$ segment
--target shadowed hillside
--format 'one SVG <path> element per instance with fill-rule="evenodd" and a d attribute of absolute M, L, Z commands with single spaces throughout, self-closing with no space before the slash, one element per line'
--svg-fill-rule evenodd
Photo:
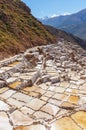
<path fill-rule="evenodd" d="M 80 45 L 82 48 L 86 49 L 86 42 L 78 37 L 66 32 L 59 29 L 53 27 L 49 25 L 46 25 L 46 28 L 53 34 L 51 35 L 55 35 L 56 36 L 58 40 L 63 39 L 69 42 L 72 42 L 72 44 L 76 44 L 76 43 Z"/>

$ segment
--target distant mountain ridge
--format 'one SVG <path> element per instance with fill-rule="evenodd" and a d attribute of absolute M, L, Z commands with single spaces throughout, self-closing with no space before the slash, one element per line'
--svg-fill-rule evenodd
<path fill-rule="evenodd" d="M 86 9 L 84 9 L 74 14 L 64 16 L 60 16 L 46 19 L 40 21 L 44 24 L 49 25 L 50 25 L 63 30 L 67 32 L 71 33 L 83 39 L 84 40 L 86 40 Z"/>
<path fill-rule="evenodd" d="M 54 27 L 49 25 L 45 25 L 48 30 L 54 35 L 57 37 L 58 41 L 63 39 L 64 40 L 68 42 L 71 42 L 73 46 L 73 44 L 78 44 L 83 48 L 86 50 L 86 41 L 83 40 L 79 38 L 78 37 L 66 32 L 59 29 L 55 28 Z"/>

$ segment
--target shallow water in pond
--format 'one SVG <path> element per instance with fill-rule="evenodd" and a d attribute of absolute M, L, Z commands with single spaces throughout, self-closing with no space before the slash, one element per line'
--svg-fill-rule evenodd
<path fill-rule="evenodd" d="M 79 111 L 77 112 L 76 113 L 71 115 L 72 116 L 67 117 L 63 117 L 59 119 L 53 123 L 51 125 L 50 129 L 44 128 L 46 127 L 40 124 L 28 126 L 21 126 L 13 129 L 16 130 L 82 130 L 82 129 L 86 130 L 86 112 L 82 111 Z"/>

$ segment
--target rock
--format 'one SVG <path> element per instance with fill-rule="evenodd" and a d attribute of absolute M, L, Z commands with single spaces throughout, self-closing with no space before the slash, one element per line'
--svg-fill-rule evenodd
<path fill-rule="evenodd" d="M 37 80 L 36 84 L 38 84 L 38 85 L 42 83 L 45 83 L 50 81 L 50 76 L 49 75 L 45 75 L 41 77 Z"/>
<path fill-rule="evenodd" d="M 33 85 L 40 76 L 41 75 L 40 71 L 38 71 L 32 76 L 33 77 L 24 81 L 21 81 L 23 82 L 19 85 L 18 85 L 16 89 L 22 89 L 26 87 L 30 87 L 33 86 Z"/>
<path fill-rule="evenodd" d="M 24 58 L 28 60 L 26 61 L 28 61 L 32 59 L 34 55 L 29 53 L 27 54 L 26 55 L 25 53 Z"/>
<path fill-rule="evenodd" d="M 25 54 L 24 57 L 24 62 L 28 68 L 28 65 L 31 69 L 32 68 L 37 65 L 38 59 L 38 57 L 31 53 L 32 54 L 29 53 L 27 54 Z"/>
<path fill-rule="evenodd" d="M 37 48 L 40 55 L 43 54 L 43 49 L 39 47 Z"/>
<path fill-rule="evenodd" d="M 60 77 L 51 77 L 50 80 L 52 84 L 59 82 L 60 82 Z"/>
<path fill-rule="evenodd" d="M 61 60 L 62 62 L 66 60 L 66 56 L 61 56 L 60 58 L 60 62 Z"/>
<path fill-rule="evenodd" d="M 32 80 L 28 79 L 30 80 L 23 82 L 14 89 L 20 90 L 18 89 L 22 89 L 26 87 L 31 87 L 33 85 Z"/>
<path fill-rule="evenodd" d="M 9 78 L 5 81 L 9 84 L 14 82 L 18 79 L 15 77 L 11 77 L 12 78 Z"/>
<path fill-rule="evenodd" d="M 33 76 L 31 80 L 32 80 L 32 84 L 34 84 L 36 81 L 41 75 L 40 71 L 37 71 L 35 75 Z"/>
<path fill-rule="evenodd" d="M 8 86 L 7 85 L 7 84 L 5 80 L 1 80 L 0 78 L 0 88 Z"/>

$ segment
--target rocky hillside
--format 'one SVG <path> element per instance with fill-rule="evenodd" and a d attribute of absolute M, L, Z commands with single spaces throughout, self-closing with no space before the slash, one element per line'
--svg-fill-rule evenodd
<path fill-rule="evenodd" d="M 16 54 L 25 50 L 30 47 L 37 45 L 46 44 L 50 42 L 54 42 L 55 41 L 55 37 L 51 35 L 41 23 L 35 18 L 31 15 L 31 11 L 24 3 L 19 0 L 0 0 L 0 59 L 8 56 Z"/>

